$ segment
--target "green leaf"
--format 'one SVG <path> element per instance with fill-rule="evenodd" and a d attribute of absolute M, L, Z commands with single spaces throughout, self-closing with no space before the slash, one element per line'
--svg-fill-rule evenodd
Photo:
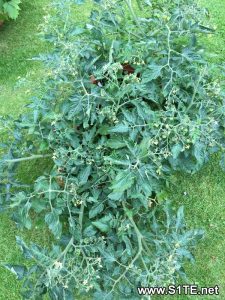
<path fill-rule="evenodd" d="M 125 133 L 129 131 L 129 126 L 126 124 L 120 123 L 116 125 L 112 128 L 110 130 L 109 128 L 109 133 Z"/>
<path fill-rule="evenodd" d="M 109 198 L 112 200 L 113 200 L 117 201 L 122 199 L 124 192 L 113 192 L 109 194 L 108 197 Z"/>
<path fill-rule="evenodd" d="M 129 238 L 127 236 L 123 236 L 123 240 L 125 243 L 127 252 L 130 257 L 132 253 L 132 248 L 133 248 Z"/>
<path fill-rule="evenodd" d="M 19 224 L 23 225 L 25 228 L 30 229 L 31 229 L 32 225 L 31 219 L 29 215 L 29 213 L 31 208 L 31 204 L 32 203 L 28 202 L 26 204 L 22 206 L 22 208 L 18 210 L 19 211 L 15 213 L 16 217 L 17 220 Z"/>
<path fill-rule="evenodd" d="M 144 138 L 141 142 L 139 146 L 138 145 L 139 155 L 140 159 L 143 159 L 147 157 L 148 155 L 149 148 L 150 144 L 150 142 L 149 138 Z"/>
<path fill-rule="evenodd" d="M 92 169 L 91 165 L 89 165 L 87 166 L 81 170 L 79 174 L 78 173 L 78 178 L 80 185 L 85 185 L 83 184 L 87 183 L 89 175 L 90 177 L 91 169 Z"/>
<path fill-rule="evenodd" d="M 59 299 L 62 300 L 74 300 L 74 296 L 72 292 L 68 289 L 66 289 L 61 285 L 57 286 L 53 286 L 49 292 L 50 298 L 50 299 L 59 300 Z M 40 298 L 38 299 L 37 300 L 41 300 Z"/>
<path fill-rule="evenodd" d="M 84 233 L 83 231 L 84 236 L 88 237 L 95 236 L 96 232 L 97 232 L 95 228 L 93 227 L 95 226 L 89 225 L 88 227 L 84 229 Z"/>
<path fill-rule="evenodd" d="M 178 248 L 176 251 L 177 254 L 182 256 L 188 259 L 192 262 L 196 261 L 195 260 L 192 254 L 191 253 L 191 252 L 184 248 Z"/>
<path fill-rule="evenodd" d="M 130 123 L 131 123 L 131 124 L 136 122 L 136 118 L 137 118 L 136 114 L 132 113 L 129 111 L 125 109 L 122 109 L 122 112 L 126 120 Z"/>
<path fill-rule="evenodd" d="M 89 217 L 90 219 L 95 217 L 100 213 L 103 211 L 104 207 L 105 206 L 101 203 L 99 203 L 95 204 L 90 210 L 89 213 Z"/>
<path fill-rule="evenodd" d="M 112 182 L 112 186 L 109 188 L 111 189 L 115 192 L 122 192 L 126 190 L 132 186 L 134 182 L 134 177 L 132 173 L 133 172 L 127 171 L 121 171 Z"/>
<path fill-rule="evenodd" d="M 84 31 L 84 28 L 81 27 L 77 27 L 71 31 L 71 35 L 78 35 L 84 33 L 85 29 Z"/>
<path fill-rule="evenodd" d="M 14 0 L 7 2 L 3 4 L 4 11 L 10 18 L 15 20 L 18 17 L 20 8 L 19 9 L 19 5 L 21 1 L 19 0 Z"/>
<path fill-rule="evenodd" d="M 10 208 L 14 208 L 21 205 L 22 203 L 26 203 L 27 201 L 27 194 L 26 196 L 25 192 L 20 192 L 18 193 L 11 199 Z"/>
<path fill-rule="evenodd" d="M 110 148 L 113 149 L 117 149 L 122 148 L 127 145 L 118 137 L 114 137 L 108 140 L 107 141 L 105 145 Z"/>
<path fill-rule="evenodd" d="M 184 217 L 184 207 L 183 206 L 179 207 L 179 208 L 177 212 L 176 227 L 176 231 L 183 225 Z"/>
<path fill-rule="evenodd" d="M 199 164 L 203 164 L 206 158 L 205 153 L 205 148 L 204 144 L 200 143 L 201 142 L 196 142 L 194 146 L 194 154 Z"/>
<path fill-rule="evenodd" d="M 129 166 L 130 164 L 131 163 L 127 160 L 122 160 L 116 159 L 109 157 L 105 157 L 105 159 L 104 157 L 105 161 L 109 161 L 112 165 L 114 165 Z"/>
<path fill-rule="evenodd" d="M 53 211 L 45 215 L 45 222 L 48 224 L 49 228 L 57 239 L 58 238 L 61 236 L 62 230 L 62 225 L 59 219 L 59 217 L 58 213 L 54 210 Z"/>
<path fill-rule="evenodd" d="M 108 125 L 103 125 L 98 129 L 97 133 L 103 135 L 107 135 L 109 132 L 110 126 Z"/>
<path fill-rule="evenodd" d="M 173 158 L 176 159 L 177 159 L 183 148 L 183 146 L 179 143 L 175 145 L 174 145 L 171 150 Z"/>
<path fill-rule="evenodd" d="M 39 213 L 45 209 L 46 209 L 47 205 L 48 204 L 44 201 L 40 199 L 34 199 L 31 204 L 32 206 L 32 207 L 36 213 Z"/>
<path fill-rule="evenodd" d="M 101 231 L 106 233 L 107 232 L 109 231 L 111 227 L 110 224 L 111 219 L 112 221 L 112 217 L 111 215 L 107 215 L 102 218 L 98 220 L 100 221 L 98 221 L 92 222 L 93 225 Z"/>
<path fill-rule="evenodd" d="M 106 261 L 107 262 L 111 263 L 117 260 L 115 258 L 112 254 L 112 253 L 104 251 L 103 253 L 102 251 L 102 254 L 104 258 Z"/>
<path fill-rule="evenodd" d="M 109 225 L 104 223 L 100 221 L 95 221 L 97 222 L 92 222 L 93 225 L 100 230 L 100 231 L 105 233 L 109 231 L 110 227 Z"/>
<path fill-rule="evenodd" d="M 150 82 L 155 79 L 161 75 L 162 66 L 156 65 L 150 65 L 147 70 L 143 72 L 142 77 L 142 83 L 146 83 Z"/>
<path fill-rule="evenodd" d="M 168 192 L 165 190 L 161 190 L 161 191 L 157 193 L 157 201 L 162 202 L 167 199 L 168 199 Z"/>
<path fill-rule="evenodd" d="M 3 264 L 4 267 L 15 275 L 16 275 L 17 279 L 20 280 L 21 280 L 26 276 L 27 272 L 27 268 L 24 266 L 9 264 Z"/>
<path fill-rule="evenodd" d="M 33 257 L 32 251 L 29 249 L 23 240 L 23 239 L 18 236 L 16 236 L 16 242 L 23 254 L 26 259 L 32 259 Z"/>

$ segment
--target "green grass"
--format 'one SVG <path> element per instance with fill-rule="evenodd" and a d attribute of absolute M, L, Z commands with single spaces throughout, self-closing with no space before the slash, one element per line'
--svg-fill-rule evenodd
<path fill-rule="evenodd" d="M 21 12 L 18 19 L 15 21 L 7 21 L 0 29 L 0 75 L 0 113 L 5 114 L 9 113 L 15 115 L 22 111 L 23 106 L 27 100 L 30 94 L 30 86 L 22 85 L 15 87 L 17 81 L 21 78 L 24 82 L 36 77 L 40 67 L 39 63 L 29 60 L 40 52 L 47 50 L 47 44 L 42 43 L 37 36 L 37 28 L 43 19 L 44 13 L 43 7 L 50 1 L 46 0 L 35 0 L 31 1 L 22 1 L 21 8 Z"/>
<path fill-rule="evenodd" d="M 196 249 L 195 253 L 196 263 L 193 265 L 187 264 L 186 269 L 189 279 L 189 284 L 197 284 L 202 287 L 219 285 L 220 289 L 220 295 L 219 299 L 225 299 L 225 237 L 225 174 L 220 168 L 218 162 L 218 156 L 214 156 L 211 160 L 202 170 L 194 175 L 177 174 L 177 180 L 174 187 L 170 187 L 169 194 L 175 205 L 175 206 L 184 205 L 187 224 L 191 228 L 201 228 L 205 230 L 205 237 L 200 243 Z M 202 299 L 201 297 L 193 296 L 183 296 L 179 297 L 173 297 L 173 299 Z M 207 299 L 218 299 L 218 297 L 209 297 L 208 295 Z"/>
<path fill-rule="evenodd" d="M 215 25 L 216 29 L 216 32 L 212 35 L 205 39 L 206 44 L 208 49 L 211 54 L 215 55 L 212 60 L 217 62 L 220 63 L 224 63 L 225 59 L 225 52 L 224 48 L 225 36 L 225 1 L 221 0 L 199 0 L 199 3 L 204 7 L 208 9 L 210 13 L 210 18 L 209 22 L 214 25 Z"/>
<path fill-rule="evenodd" d="M 219 168 L 217 155 L 201 171 L 194 175 L 176 174 L 176 185 L 170 188 L 169 195 L 176 207 L 183 204 L 186 212 L 186 219 L 189 227 L 205 228 L 206 236 L 195 252 L 196 264 L 192 266 L 188 264 L 186 269 L 191 283 L 197 283 L 201 286 L 213 286 L 217 284 L 220 286 L 220 297 L 207 297 L 207 299 L 225 299 L 225 201 L 225 175 Z M 11 114 L 16 116 L 23 110 L 23 106 L 35 92 L 43 75 L 42 66 L 36 62 L 26 60 L 48 49 L 48 45 L 40 41 L 36 35 L 38 26 L 42 22 L 44 6 L 48 4 L 49 0 L 23 0 L 20 16 L 16 22 L 8 22 L 0 30 L 0 104 L 0 114 Z M 15 235 L 22 235 L 27 241 L 31 240 L 46 245 L 50 244 L 50 238 L 47 232 L 40 228 L 25 232 L 18 230 L 7 214 L 0 214 L 0 261 L 19 263 L 23 261 L 21 254 L 15 243 Z M 212 22 L 218 26 L 217 34 L 203 40 L 207 43 L 207 49 L 218 56 L 212 59 L 222 63 L 225 59 L 224 43 L 225 39 L 225 1 L 219 0 L 199 0 L 202 4 L 208 8 L 212 16 Z M 0 300 L 20 300 L 19 290 L 20 284 L 11 273 L 0 267 Z M 32 180 L 40 173 L 40 168 L 36 164 L 25 164 L 19 176 L 26 180 Z M 79 19 L 86 16 L 90 6 L 79 6 L 78 11 Z M 168 299 L 205 299 L 199 297 L 191 296 L 174 296 Z M 42 169 L 46 165 L 43 161 Z M 29 178 L 32 172 L 33 177 Z M 17 83 L 20 76 L 19 84 Z"/>

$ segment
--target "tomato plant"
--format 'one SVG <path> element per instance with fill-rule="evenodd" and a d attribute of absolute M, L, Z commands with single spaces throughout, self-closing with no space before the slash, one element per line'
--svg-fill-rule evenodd
<path fill-rule="evenodd" d="M 1 0 L 0 3 L 0 20 L 10 19 L 14 19 L 15 20 L 18 16 L 20 8 L 19 5 L 21 2 L 21 0 Z"/>
<path fill-rule="evenodd" d="M 175 282 L 181 276 L 185 276 L 183 265 L 185 259 L 194 260 L 191 251 L 197 240 L 202 237 L 202 230 L 187 230 L 181 206 L 175 213 L 168 201 L 161 202 L 157 196 L 166 186 L 175 170 L 186 172 L 196 172 L 209 159 L 210 154 L 224 149 L 224 91 L 212 74 L 215 66 L 207 62 L 202 46 L 198 41 L 199 36 L 214 32 L 205 23 L 205 13 L 191 0 L 155 1 L 138 1 L 139 9 L 134 9 L 134 1 L 124 0 L 96 1 L 87 23 L 73 22 L 73 0 L 53 2 L 52 7 L 54 11 L 46 17 L 42 30 L 42 37 L 54 45 L 54 51 L 38 58 L 44 62 L 48 75 L 44 85 L 46 93 L 31 100 L 28 113 L 22 115 L 16 120 L 2 118 L 2 128 L 11 128 L 12 135 L 4 145 L 7 150 L 1 162 L 2 191 L 10 200 L 1 199 L 2 206 L 13 208 L 13 216 L 19 226 L 32 228 L 31 212 L 35 211 L 46 223 L 55 238 L 55 243 L 51 249 L 46 249 L 34 244 L 28 245 L 17 236 L 17 241 L 26 258 L 34 261 L 32 267 L 5 265 L 21 279 L 25 277 L 22 295 L 27 299 L 41 299 L 47 292 L 51 299 L 74 299 L 74 292 L 97 299 L 138 299 L 137 286 L 157 286 Z M 16 167 L 23 160 L 39 159 L 51 155 L 54 165 L 51 172 L 37 178 L 33 186 L 26 189 L 15 179 Z"/>

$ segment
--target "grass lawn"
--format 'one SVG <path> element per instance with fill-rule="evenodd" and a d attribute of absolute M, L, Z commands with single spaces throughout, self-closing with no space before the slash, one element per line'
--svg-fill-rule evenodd
<path fill-rule="evenodd" d="M 175 207 L 184 204 L 186 213 L 186 219 L 190 227 L 200 227 L 205 229 L 206 237 L 196 250 L 196 265 L 187 265 L 187 273 L 190 279 L 190 283 L 196 283 L 202 286 L 213 286 L 218 284 L 220 288 L 220 297 L 207 297 L 207 299 L 225 299 L 225 200 L 225 175 L 219 168 L 217 155 L 195 176 L 176 174 L 177 184 L 168 191 Z M 30 95 L 35 93 L 35 88 L 39 85 L 43 72 L 41 65 L 28 59 L 43 51 L 47 50 L 48 46 L 40 41 L 36 35 L 38 26 L 42 21 L 44 13 L 43 8 L 50 0 L 23 0 L 21 7 L 21 14 L 16 22 L 9 22 L 0 29 L 0 114 L 11 114 L 16 116 L 23 110 L 23 106 L 28 100 Z M 22 235 L 26 240 L 37 241 L 37 243 L 50 244 L 50 238 L 47 232 L 38 228 L 28 232 L 22 232 L 17 229 L 12 221 L 10 221 L 7 214 L 0 214 L 0 261 L 19 263 L 23 260 L 15 241 L 15 235 Z M 201 0 L 201 3 L 209 9 L 214 23 L 218 29 L 216 34 L 206 39 L 208 50 L 218 55 L 215 59 L 219 62 L 225 62 L 224 44 L 225 40 L 225 0 Z M 0 300 L 20 300 L 19 289 L 19 283 L 12 274 L 0 267 Z M 35 174 L 33 178 L 39 174 L 36 163 L 25 166 L 21 175 L 28 180 L 30 172 Z M 82 18 L 87 15 L 89 6 L 80 6 L 78 16 Z M 204 299 L 196 296 L 173 296 L 173 299 Z"/>

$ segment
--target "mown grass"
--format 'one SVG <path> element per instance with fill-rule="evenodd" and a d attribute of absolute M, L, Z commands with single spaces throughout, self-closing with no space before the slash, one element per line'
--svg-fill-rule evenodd
<path fill-rule="evenodd" d="M 36 0 L 32 1 L 22 1 L 20 16 L 16 21 L 7 21 L 0 29 L 0 104 L 1 102 L 0 111 L 1 114 L 13 114 L 17 115 L 21 110 L 28 98 L 31 86 L 21 85 L 20 89 L 15 87 L 18 79 L 26 77 L 26 81 L 32 78 L 38 77 L 38 71 L 40 68 L 40 64 L 36 62 L 28 60 L 40 52 L 47 50 L 47 44 L 42 43 L 36 35 L 37 33 L 37 28 L 43 19 L 44 13 L 43 7 L 50 1 L 46 0 Z"/>
<path fill-rule="evenodd" d="M 173 299 L 191 299 L 195 300 L 200 299 L 225 299 L 225 252 L 224 254 L 225 245 L 225 174 L 219 166 L 219 155 L 213 157 L 209 163 L 199 172 L 194 175 L 177 174 L 175 186 L 169 188 L 169 198 L 173 201 L 175 208 L 183 204 L 185 208 L 186 220 L 189 228 L 202 228 L 205 232 L 205 238 L 199 244 L 194 254 L 196 259 L 196 264 L 186 264 L 186 270 L 190 281 L 181 283 L 185 284 L 196 284 L 200 287 L 212 287 L 216 285 L 220 286 L 220 296 L 205 296 L 206 298 L 199 296 L 174 296 Z M 170 299 L 169 297 L 164 299 Z"/>
<path fill-rule="evenodd" d="M 213 286 L 217 284 L 220 286 L 220 297 L 207 297 L 207 299 L 225 299 L 225 243 L 225 175 L 221 170 L 218 164 L 218 156 L 215 156 L 201 171 L 194 175 L 176 174 L 176 185 L 170 188 L 169 195 L 176 207 L 183 204 L 186 212 L 186 219 L 189 227 L 205 228 L 206 236 L 195 252 L 196 264 L 192 266 L 188 264 L 186 268 L 190 283 L 195 283 L 201 286 Z M 31 94 L 34 94 L 43 74 L 42 66 L 36 62 L 26 60 L 48 49 L 48 45 L 40 41 L 36 35 L 38 26 L 42 21 L 44 13 L 43 8 L 50 0 L 36 0 L 32 1 L 24 0 L 22 4 L 20 18 L 15 22 L 9 22 L 0 29 L 0 114 L 11 114 L 16 116 L 23 110 L 23 106 L 28 100 Z M 6 213 L 0 215 L 0 261 L 19 263 L 24 261 L 15 241 L 15 235 L 22 235 L 27 241 L 31 240 L 46 245 L 50 245 L 50 236 L 44 229 L 38 228 L 28 232 L 19 231 Z M 224 63 L 225 55 L 224 47 L 225 35 L 225 1 L 217 0 L 200 0 L 201 4 L 208 8 L 212 17 L 212 21 L 216 24 L 218 29 L 216 34 L 205 39 L 208 49 L 218 56 L 211 59 Z M 20 284 L 11 273 L 0 267 L 0 300 L 20 300 L 19 290 Z M 39 162 L 25 165 L 20 175 L 23 179 L 32 181 L 40 172 Z M 81 18 L 85 17 L 90 9 L 89 5 L 79 7 L 75 16 Z M 204 299 L 201 297 L 189 296 L 173 296 L 173 299 Z M 44 169 L 45 164 L 43 160 L 42 164 Z M 33 177 L 29 178 L 32 172 Z M 18 76 L 20 84 L 18 85 Z"/>

